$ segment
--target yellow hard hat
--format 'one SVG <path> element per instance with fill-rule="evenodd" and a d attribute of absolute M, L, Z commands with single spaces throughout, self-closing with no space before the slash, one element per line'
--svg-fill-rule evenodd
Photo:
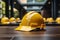
<path fill-rule="evenodd" d="M 8 17 L 4 17 L 1 19 L 1 23 L 4 24 L 9 24 L 10 23 Z"/>
<path fill-rule="evenodd" d="M 20 18 L 16 18 L 16 22 L 20 22 L 21 21 Z"/>
<path fill-rule="evenodd" d="M 53 18 L 47 18 L 47 22 L 51 23 L 55 21 L 54 20 Z"/>
<path fill-rule="evenodd" d="M 45 18 L 43 18 L 44 22 L 47 22 L 47 19 Z"/>
<path fill-rule="evenodd" d="M 11 17 L 9 21 L 11 22 L 9 23 L 16 23 L 16 21 L 14 17 Z"/>
<path fill-rule="evenodd" d="M 60 23 L 60 17 L 58 17 L 57 19 L 56 17 L 56 21 L 59 25 Z"/>
<path fill-rule="evenodd" d="M 34 11 L 31 11 L 27 13 L 23 18 L 20 24 L 15 30 L 16 30 L 20 31 L 18 30 L 25 31 L 29 31 L 33 30 L 37 28 L 41 28 L 39 29 L 44 28 L 45 28 L 45 26 L 43 18 L 39 13 Z"/>

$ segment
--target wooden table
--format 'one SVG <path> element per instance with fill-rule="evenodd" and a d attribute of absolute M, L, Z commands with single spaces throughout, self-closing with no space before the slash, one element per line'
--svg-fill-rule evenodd
<path fill-rule="evenodd" d="M 46 27 L 46 31 L 42 31 L 32 32 L 27 32 L 15 31 L 14 28 L 18 27 L 16 26 L 0 26 L 0 40 L 60 40 L 60 26 L 48 26 Z"/>

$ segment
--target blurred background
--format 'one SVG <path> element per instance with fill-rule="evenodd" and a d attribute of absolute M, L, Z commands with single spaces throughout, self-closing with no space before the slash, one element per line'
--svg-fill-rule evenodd
<path fill-rule="evenodd" d="M 4 15 L 8 17 L 20 17 L 22 20 L 22 18 L 26 13 L 27 12 L 32 11 L 36 11 L 40 13 L 41 12 L 43 16 L 43 17 L 48 17 L 46 18 L 50 17 L 54 17 L 55 18 L 60 16 L 59 12 L 60 14 L 60 10 L 56 10 L 58 9 L 56 8 L 60 9 L 58 8 L 59 6 L 59 2 L 57 7 L 56 6 L 57 1 L 53 0 L 0 0 L 0 17 L 1 19 Z M 55 2 L 55 6 L 54 4 Z M 59 1 L 60 0 L 58 0 L 58 1 Z M 54 10 L 54 8 L 55 8 L 55 9 Z M 57 15 L 56 16 L 56 14 L 57 14 Z M 48 16 L 46 16 L 46 15 L 47 15 Z"/>
<path fill-rule="evenodd" d="M 60 17 L 60 1 L 58 0 L 0 0 L 0 17 L 1 19 L 4 15 L 5 16 L 9 18 L 14 17 L 15 18 L 19 17 L 21 20 L 25 14 L 30 11 L 36 11 L 40 13 L 44 18 L 50 18 L 57 19 L 55 18 Z"/>

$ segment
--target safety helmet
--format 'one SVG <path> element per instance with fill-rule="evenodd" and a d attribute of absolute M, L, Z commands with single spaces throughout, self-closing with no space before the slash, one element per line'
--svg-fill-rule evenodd
<path fill-rule="evenodd" d="M 44 22 L 47 22 L 47 19 L 45 18 L 43 18 Z"/>
<path fill-rule="evenodd" d="M 12 17 L 9 19 L 10 23 L 16 23 L 16 21 L 14 17 Z"/>
<path fill-rule="evenodd" d="M 4 17 L 1 19 L 1 23 L 4 24 L 9 24 L 10 23 L 8 17 Z"/>
<path fill-rule="evenodd" d="M 60 23 L 60 17 L 58 17 L 57 19 L 56 17 L 56 21 L 59 25 Z"/>
<path fill-rule="evenodd" d="M 43 28 L 44 30 L 45 26 L 44 21 L 42 16 L 37 12 L 33 11 L 31 11 L 27 13 L 23 18 L 20 24 L 17 28 L 14 29 L 16 30 L 20 31 L 18 30 L 25 31 L 30 31 L 35 29 L 38 28 L 42 29 Z"/>
<path fill-rule="evenodd" d="M 16 22 L 20 22 L 21 21 L 20 18 L 16 18 Z"/>
<path fill-rule="evenodd" d="M 55 21 L 54 20 L 53 18 L 47 18 L 47 22 L 51 23 Z"/>

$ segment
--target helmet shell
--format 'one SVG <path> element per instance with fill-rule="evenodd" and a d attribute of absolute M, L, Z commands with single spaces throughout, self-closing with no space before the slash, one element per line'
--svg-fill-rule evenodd
<path fill-rule="evenodd" d="M 28 31 L 38 28 L 41 28 L 41 24 L 44 24 L 44 22 L 43 18 L 39 13 L 34 11 L 31 11 L 27 13 L 23 18 L 19 26 L 20 27 L 18 27 L 14 30 L 18 30 L 22 29 L 21 30 L 25 31 L 27 30 L 26 29 L 30 29 L 26 31 Z M 23 29 L 25 28 L 25 30 Z"/>

